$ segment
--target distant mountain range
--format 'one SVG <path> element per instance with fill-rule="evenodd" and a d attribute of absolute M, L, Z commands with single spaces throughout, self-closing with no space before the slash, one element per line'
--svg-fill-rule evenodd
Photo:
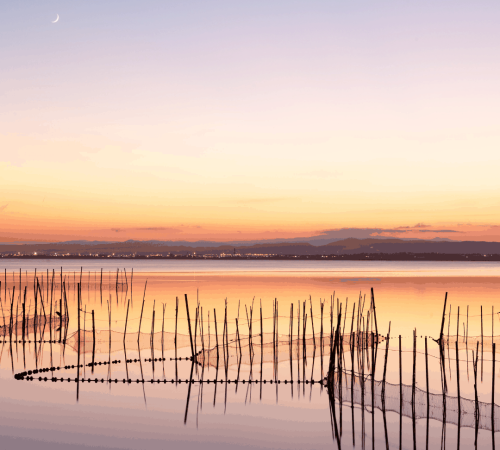
<path fill-rule="evenodd" d="M 123 242 L 73 241 L 57 243 L 17 244 L 6 243 L 0 246 L 0 256 L 26 256 L 33 255 L 60 256 L 64 255 L 85 256 L 160 256 L 165 257 L 176 255 L 180 256 L 193 255 L 201 256 L 205 255 L 278 256 L 308 256 L 399 254 L 405 253 L 412 254 L 481 255 L 500 255 L 500 242 L 490 242 L 437 240 L 419 240 L 385 239 L 380 238 L 368 239 L 348 238 L 334 241 L 321 245 L 316 245 L 306 242 L 287 242 L 241 243 L 237 242 L 225 243 L 218 243 L 207 241 L 190 242 L 176 241 L 127 241 Z"/>

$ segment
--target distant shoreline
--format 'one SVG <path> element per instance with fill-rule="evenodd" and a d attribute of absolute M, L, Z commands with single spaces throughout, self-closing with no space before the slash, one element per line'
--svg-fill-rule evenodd
<path fill-rule="evenodd" d="M 219 256 L 195 255 L 175 255 L 169 256 L 147 255 L 137 255 L 133 256 L 125 255 L 39 255 L 0 255 L 0 259 L 31 260 L 53 259 L 68 260 L 108 260 L 112 259 L 121 260 L 185 260 L 230 261 L 253 260 L 270 261 L 268 260 L 311 261 L 412 261 L 466 261 L 478 262 L 491 261 L 496 262 L 500 261 L 500 254 L 485 255 L 477 254 L 445 254 L 433 253 L 429 254 L 415 253 L 401 253 L 391 254 L 374 253 L 370 254 L 334 255 L 285 255 L 251 256 L 241 255 L 217 257 Z"/>

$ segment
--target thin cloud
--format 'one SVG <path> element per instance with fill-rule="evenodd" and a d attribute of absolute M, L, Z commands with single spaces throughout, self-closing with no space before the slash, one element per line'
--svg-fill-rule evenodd
<path fill-rule="evenodd" d="M 430 230 L 426 229 L 424 230 L 417 230 L 420 232 L 439 233 L 460 233 L 460 231 L 454 230 Z"/>
<path fill-rule="evenodd" d="M 112 228 L 111 230 L 114 232 L 119 233 L 135 231 L 151 231 L 155 232 L 159 231 L 161 232 L 176 233 L 181 233 L 184 231 L 182 230 L 177 228 L 167 227 L 139 227 L 135 228 Z"/>
<path fill-rule="evenodd" d="M 422 223 L 418 223 L 412 228 L 429 228 L 432 226 L 428 225 Z"/>
<path fill-rule="evenodd" d="M 0 212 L 3 212 L 8 206 L 8 204 L 4 204 L 6 205 L 0 206 Z"/>

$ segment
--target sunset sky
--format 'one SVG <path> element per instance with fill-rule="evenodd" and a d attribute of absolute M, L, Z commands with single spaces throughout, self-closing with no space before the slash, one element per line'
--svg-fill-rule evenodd
<path fill-rule="evenodd" d="M 500 241 L 500 2 L 496 1 L 259 1 L 164 1 L 62 1 L 29 0 L 0 3 L 0 241 L 92 239 L 232 240 L 287 238 L 319 235 L 342 229 L 377 229 L 369 235 Z"/>

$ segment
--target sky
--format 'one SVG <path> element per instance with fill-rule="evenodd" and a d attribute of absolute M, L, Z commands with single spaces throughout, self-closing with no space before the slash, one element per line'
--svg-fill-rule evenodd
<path fill-rule="evenodd" d="M 291 0 L 217 1 L 125 1 L 27 0 L 0 4 L 0 241 L 89 239 L 232 240 L 291 238 L 372 229 L 371 236 L 396 236 L 500 241 L 500 26 L 500 4 L 496 1 L 297 1 Z"/>

